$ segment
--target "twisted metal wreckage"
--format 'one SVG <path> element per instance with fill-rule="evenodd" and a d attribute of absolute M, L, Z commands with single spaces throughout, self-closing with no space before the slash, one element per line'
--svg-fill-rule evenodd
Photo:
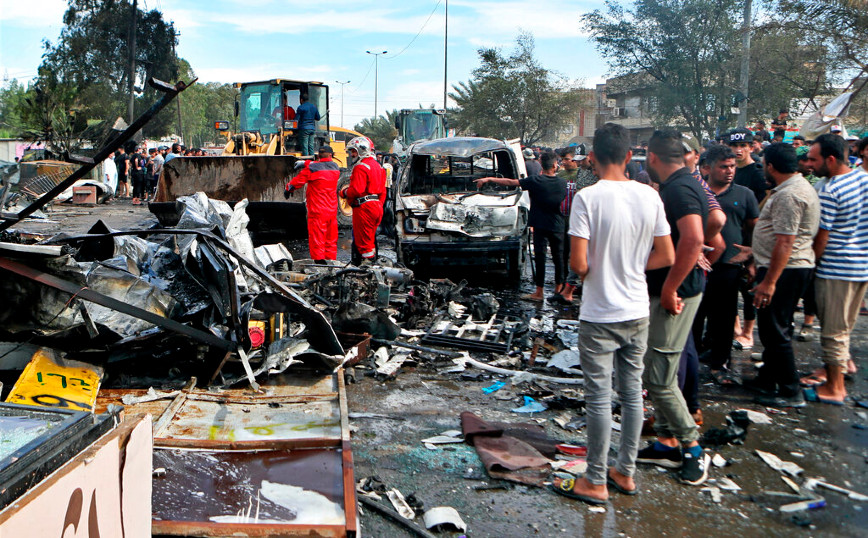
<path fill-rule="evenodd" d="M 10 401 L 101 413 L 94 417 L 118 417 L 114 404 L 123 404 L 126 416 L 154 415 L 153 446 L 159 449 L 184 448 L 188 451 L 156 450 L 153 460 L 170 471 L 154 474 L 152 491 L 136 500 L 140 513 L 154 514 L 150 528 L 136 532 L 206 536 L 234 534 L 354 536 L 358 529 L 352 459 L 342 364 L 358 355 L 354 346 L 347 353 L 325 315 L 271 274 L 292 265 L 291 255 L 279 244 L 254 248 L 246 228 L 245 203 L 229 204 L 197 195 L 181 199 L 184 209 L 177 227 L 115 231 L 99 221 L 86 235 L 60 234 L 33 246 L 16 241 L 0 243 L 0 292 L 4 299 L 0 317 L 3 369 L 27 367 L 10 394 Z M 50 525 L 49 517 L 41 523 L 25 507 L 37 505 L 46 487 L 30 488 L 52 472 L 69 473 L 83 444 L 74 445 L 57 428 L 0 459 L 0 531 L 22 525 Z M 89 159 L 74 159 L 81 167 L 18 213 L 0 213 L 0 233 L 31 215 L 103 161 L 187 87 L 182 81 L 175 86 L 149 81 L 165 95 L 143 115 Z M 51 369 L 80 367 L 97 373 L 95 382 L 79 382 L 94 398 L 84 403 L 57 396 L 24 402 L 18 387 L 26 376 L 33 374 L 44 391 L 47 380 L 67 388 L 65 375 L 38 370 L 47 364 Z M 34 419 L 34 407 L 1 404 L 3 414 Z M 165 393 L 144 388 L 152 383 L 184 387 Z M 278 375 L 296 362 L 308 367 L 290 376 Z M 212 389 L 196 388 L 197 376 L 206 378 Z M 253 391 L 228 387 L 246 379 Z M 109 378 L 111 387 L 98 390 L 100 378 Z M 119 528 L 103 529 L 104 534 L 120 533 Z"/>

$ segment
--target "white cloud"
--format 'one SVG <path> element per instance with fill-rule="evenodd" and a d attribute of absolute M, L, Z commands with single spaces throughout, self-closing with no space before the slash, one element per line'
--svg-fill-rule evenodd
<path fill-rule="evenodd" d="M 32 2 L 4 0 L 0 13 L 0 24 L 12 23 L 19 26 L 33 28 L 44 28 L 49 24 L 61 23 L 64 14 L 68 6 L 66 0 L 40 0 L 37 7 Z"/>

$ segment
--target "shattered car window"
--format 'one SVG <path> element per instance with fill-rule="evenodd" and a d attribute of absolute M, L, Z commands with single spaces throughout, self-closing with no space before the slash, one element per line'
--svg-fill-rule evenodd
<path fill-rule="evenodd" d="M 401 194 L 431 194 L 465 192 L 470 192 L 479 190 L 474 182 L 475 179 L 492 176 L 513 178 L 517 176 L 507 151 L 490 151 L 466 157 L 435 155 L 414 155 L 411 162 L 408 179 Z M 506 186 L 491 183 L 484 186 L 483 192 L 511 192 L 515 190 L 515 186 Z"/>

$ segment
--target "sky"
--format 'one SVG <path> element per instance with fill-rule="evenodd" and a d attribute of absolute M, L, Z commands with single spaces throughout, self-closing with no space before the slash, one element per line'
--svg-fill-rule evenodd
<path fill-rule="evenodd" d="M 442 108 L 444 72 L 444 28 L 446 0 L 333 0 L 326 2 L 291 0 L 139 0 L 139 8 L 159 10 L 180 32 L 177 54 L 189 62 L 201 82 L 239 82 L 284 78 L 322 81 L 330 86 L 331 124 L 341 125 L 341 96 L 343 87 L 343 126 L 350 127 L 375 113 L 375 82 L 377 78 L 377 111 L 435 105 Z M 500 47 L 506 54 L 513 49 L 516 37 L 523 31 L 533 34 L 536 42 L 536 56 L 542 65 L 588 87 L 605 80 L 607 66 L 581 28 L 581 15 L 604 5 L 602 0 L 537 0 L 533 2 L 505 0 L 448 0 L 448 86 L 471 79 L 471 71 L 479 65 L 479 47 Z M 56 41 L 62 28 L 62 17 L 68 3 L 64 0 L 0 0 L 0 75 L 5 81 L 13 78 L 25 83 L 33 78 L 41 61 L 44 40 Z M 377 59 L 366 53 L 388 51 Z"/>

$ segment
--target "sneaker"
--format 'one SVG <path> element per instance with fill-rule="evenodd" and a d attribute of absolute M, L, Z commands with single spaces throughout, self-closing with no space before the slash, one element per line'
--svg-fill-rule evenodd
<path fill-rule="evenodd" d="M 696 486 L 703 484 L 708 479 L 708 469 L 711 458 L 708 454 L 703 453 L 699 458 L 695 458 L 690 452 L 683 452 L 683 462 L 680 470 L 678 476 L 679 481 L 685 484 Z"/>
<path fill-rule="evenodd" d="M 682 463 L 682 454 L 679 449 L 675 448 L 667 450 L 658 448 L 658 444 L 656 441 L 651 443 L 645 448 L 638 452 L 636 462 L 643 463 L 654 464 L 665 468 L 676 469 L 681 467 Z"/>
<path fill-rule="evenodd" d="M 771 395 L 759 395 L 755 397 L 754 402 L 765 407 L 780 408 L 785 408 L 789 407 L 796 408 L 801 408 L 806 406 L 806 402 L 802 391 L 797 391 L 794 395 L 788 396 L 782 395 L 779 393 Z"/>
<path fill-rule="evenodd" d="M 802 342 L 805 342 L 813 340 L 813 329 L 811 326 L 803 325 L 800 331 L 799 331 L 797 339 Z"/>

